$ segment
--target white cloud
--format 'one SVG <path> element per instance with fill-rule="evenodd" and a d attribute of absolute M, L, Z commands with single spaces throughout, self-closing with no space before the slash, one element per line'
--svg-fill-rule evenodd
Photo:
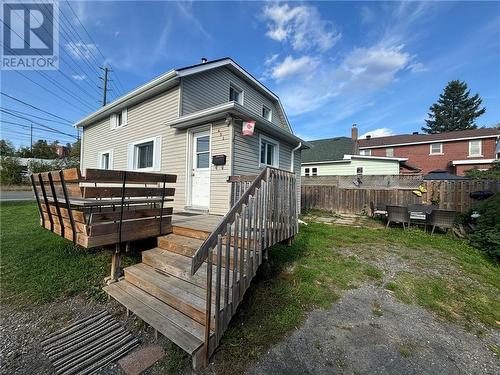
<path fill-rule="evenodd" d="M 362 6 L 360 11 L 361 21 L 364 24 L 370 23 L 374 21 L 376 18 L 375 11 L 374 13 L 373 7 L 366 6 Z"/>
<path fill-rule="evenodd" d="M 322 19 L 320 14 L 315 7 L 302 5 L 292 7 L 287 4 L 273 4 L 265 7 L 263 13 L 264 20 L 268 21 L 268 30 L 266 35 L 274 40 L 282 42 L 289 42 L 295 51 L 308 50 L 314 48 L 322 52 L 326 51 L 332 48 L 341 37 L 340 33 L 336 31 L 332 23 Z"/>
<path fill-rule="evenodd" d="M 271 56 L 267 57 L 265 61 L 265 65 L 268 66 L 272 65 L 277 59 L 279 56 L 279 54 L 274 54 Z"/>
<path fill-rule="evenodd" d="M 69 53 L 76 59 L 87 59 L 91 58 L 95 54 L 97 50 L 97 45 L 90 43 L 74 42 L 66 43 L 66 47 Z"/>
<path fill-rule="evenodd" d="M 412 73 L 417 73 L 424 72 L 428 70 L 422 63 L 418 62 L 417 62 L 409 65 L 408 68 Z"/>
<path fill-rule="evenodd" d="M 372 131 L 367 132 L 361 135 L 360 138 L 366 138 L 367 135 L 369 135 L 373 138 L 389 136 L 394 135 L 394 131 L 392 129 L 388 128 L 379 128 Z"/>
<path fill-rule="evenodd" d="M 77 81 L 82 81 L 86 79 L 87 78 L 86 75 L 72 75 L 72 78 Z"/>
<path fill-rule="evenodd" d="M 310 73 L 313 70 L 318 66 L 320 62 L 319 59 L 304 55 L 296 59 L 289 55 L 281 62 L 273 66 L 270 73 L 271 77 L 278 81 L 279 81 L 293 75 Z"/>

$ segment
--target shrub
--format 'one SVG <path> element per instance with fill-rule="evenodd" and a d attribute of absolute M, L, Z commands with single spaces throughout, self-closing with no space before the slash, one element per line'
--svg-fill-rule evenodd
<path fill-rule="evenodd" d="M 465 173 L 467 177 L 474 179 L 486 179 L 500 181 L 500 162 L 496 162 L 490 169 L 483 171 L 480 170 L 476 168 L 471 169 L 466 171 Z"/>
<path fill-rule="evenodd" d="M 486 253 L 490 257 L 499 262 L 500 258 L 500 192 L 485 200 L 478 208 L 478 212 L 481 214 L 475 231 L 471 236 L 471 244 Z"/>
<path fill-rule="evenodd" d="M 23 176 L 24 168 L 17 159 L 18 158 L 3 156 L 0 160 L 0 181 L 2 185 L 17 185 L 23 183 Z"/>
<path fill-rule="evenodd" d="M 44 172 L 70 168 L 79 167 L 79 161 L 75 159 L 67 158 L 62 159 L 55 159 L 48 162 L 33 160 L 30 162 L 29 167 L 31 173 L 40 173 Z"/>

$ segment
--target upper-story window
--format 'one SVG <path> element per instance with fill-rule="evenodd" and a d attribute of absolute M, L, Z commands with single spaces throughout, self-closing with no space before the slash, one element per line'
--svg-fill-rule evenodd
<path fill-rule="evenodd" d="M 442 155 L 443 153 L 443 144 L 441 143 L 433 143 L 431 144 L 430 145 L 430 155 Z"/>
<path fill-rule="evenodd" d="M 112 129 L 121 127 L 126 125 L 127 124 L 128 116 L 128 112 L 127 108 L 124 108 L 121 112 L 113 114 L 111 117 L 111 127 Z"/>
<path fill-rule="evenodd" d="M 473 140 L 469 141 L 469 156 L 482 156 L 482 141 L 480 140 Z"/>
<path fill-rule="evenodd" d="M 229 93 L 229 101 L 233 101 L 239 103 L 239 104 L 243 104 L 243 90 L 235 85 L 234 84 L 230 84 Z"/>
<path fill-rule="evenodd" d="M 394 155 L 394 149 L 392 148 L 386 148 L 386 157 L 393 157 Z"/>
<path fill-rule="evenodd" d="M 360 150 L 359 154 L 363 156 L 371 156 L 371 149 L 362 149 L 364 150 Z"/>
<path fill-rule="evenodd" d="M 272 110 L 268 107 L 264 105 L 263 104 L 262 111 L 262 117 L 268 120 L 268 121 L 272 121 Z"/>

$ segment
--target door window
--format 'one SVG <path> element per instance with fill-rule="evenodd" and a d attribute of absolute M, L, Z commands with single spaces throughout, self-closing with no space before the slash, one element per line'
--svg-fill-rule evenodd
<path fill-rule="evenodd" d="M 209 155 L 209 136 L 204 136 L 196 138 L 196 167 L 199 168 L 209 168 L 209 162 L 210 164 Z"/>

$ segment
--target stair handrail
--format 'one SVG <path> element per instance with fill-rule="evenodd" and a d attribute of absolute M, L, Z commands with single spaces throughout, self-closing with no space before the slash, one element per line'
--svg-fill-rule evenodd
<path fill-rule="evenodd" d="M 219 225 L 215 228 L 207 239 L 203 243 L 193 256 L 192 259 L 191 275 L 194 275 L 206 259 L 207 259 L 209 250 L 216 245 L 218 236 L 224 234 L 228 223 L 233 223 L 236 213 L 239 212 L 243 204 L 247 202 L 249 197 L 261 183 L 261 181 L 267 178 L 271 170 L 274 169 L 278 170 L 277 168 L 266 166 L 253 181 L 251 185 L 247 189 L 241 196 L 237 202 L 233 205 L 229 211 L 223 218 Z"/>

